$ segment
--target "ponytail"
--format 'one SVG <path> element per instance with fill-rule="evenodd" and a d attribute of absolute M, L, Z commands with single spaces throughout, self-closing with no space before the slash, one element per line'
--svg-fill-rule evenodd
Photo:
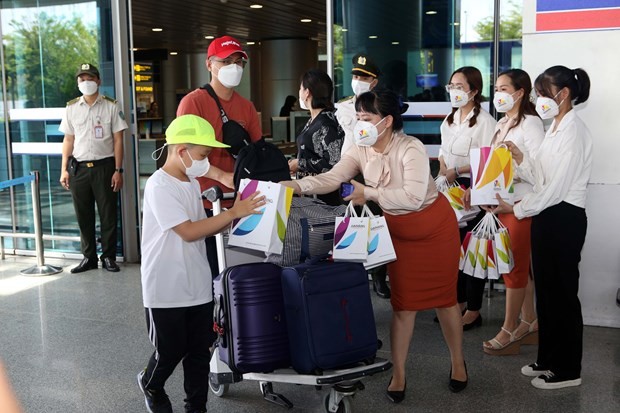
<path fill-rule="evenodd" d="M 588 75 L 584 70 L 580 68 L 572 70 L 564 66 L 554 66 L 549 68 L 537 77 L 535 84 L 536 89 L 539 95 L 550 97 L 554 95 L 551 87 L 552 85 L 559 89 L 569 88 L 571 100 L 574 100 L 574 105 L 578 105 L 588 100 L 590 88 L 590 80 Z"/>

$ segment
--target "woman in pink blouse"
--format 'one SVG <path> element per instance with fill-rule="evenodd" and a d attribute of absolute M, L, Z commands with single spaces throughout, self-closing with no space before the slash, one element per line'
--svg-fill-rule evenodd
<path fill-rule="evenodd" d="M 335 190 L 344 182 L 350 182 L 354 187 L 353 194 L 344 199 L 358 205 L 372 200 L 381 207 L 387 222 L 398 260 L 387 265 L 392 289 L 391 303 L 393 310 L 391 325 L 391 347 L 394 369 L 387 391 L 388 398 L 396 404 L 404 400 L 406 385 L 405 365 L 418 311 L 435 308 L 451 355 L 451 368 L 449 378 L 449 389 L 456 393 L 466 387 L 468 379 L 462 349 L 462 326 L 460 310 L 456 298 L 456 289 L 459 255 L 459 234 L 455 216 L 445 197 L 439 197 L 430 172 L 429 160 L 424 146 L 419 140 L 404 133 L 402 117 L 403 105 L 394 93 L 386 90 L 373 90 L 358 96 L 355 106 L 358 121 L 354 129 L 355 146 L 349 148 L 338 163 L 328 172 L 294 181 L 280 182 L 303 194 L 324 194 Z M 365 185 L 351 179 L 361 173 L 364 177 Z"/>

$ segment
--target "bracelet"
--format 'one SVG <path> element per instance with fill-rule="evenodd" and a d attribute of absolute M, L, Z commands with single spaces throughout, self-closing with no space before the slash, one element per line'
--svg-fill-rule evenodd
<path fill-rule="evenodd" d="M 460 175 L 458 169 L 458 167 L 454 167 L 454 170 L 457 177 L 461 176 Z"/>

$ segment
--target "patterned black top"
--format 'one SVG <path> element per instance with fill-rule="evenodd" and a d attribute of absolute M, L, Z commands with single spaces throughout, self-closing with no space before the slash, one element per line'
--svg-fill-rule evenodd
<path fill-rule="evenodd" d="M 309 120 L 300 134 L 297 138 L 298 154 L 298 177 L 317 174 L 329 171 L 340 159 L 345 134 L 338 122 L 335 115 L 335 109 L 324 109 L 313 119 Z"/>

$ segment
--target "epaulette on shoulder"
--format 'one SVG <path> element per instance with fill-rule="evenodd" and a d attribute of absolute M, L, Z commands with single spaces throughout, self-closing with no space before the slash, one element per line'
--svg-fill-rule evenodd
<path fill-rule="evenodd" d="M 353 95 L 351 96 L 349 96 L 342 99 L 337 102 L 337 103 L 341 103 L 351 100 L 356 96 Z"/>
<path fill-rule="evenodd" d="M 113 103 L 117 103 L 117 100 L 104 95 L 102 95 L 102 98 Z"/>
<path fill-rule="evenodd" d="M 78 97 L 75 98 L 67 102 L 66 105 L 69 106 L 78 102 L 80 98 Z"/>

